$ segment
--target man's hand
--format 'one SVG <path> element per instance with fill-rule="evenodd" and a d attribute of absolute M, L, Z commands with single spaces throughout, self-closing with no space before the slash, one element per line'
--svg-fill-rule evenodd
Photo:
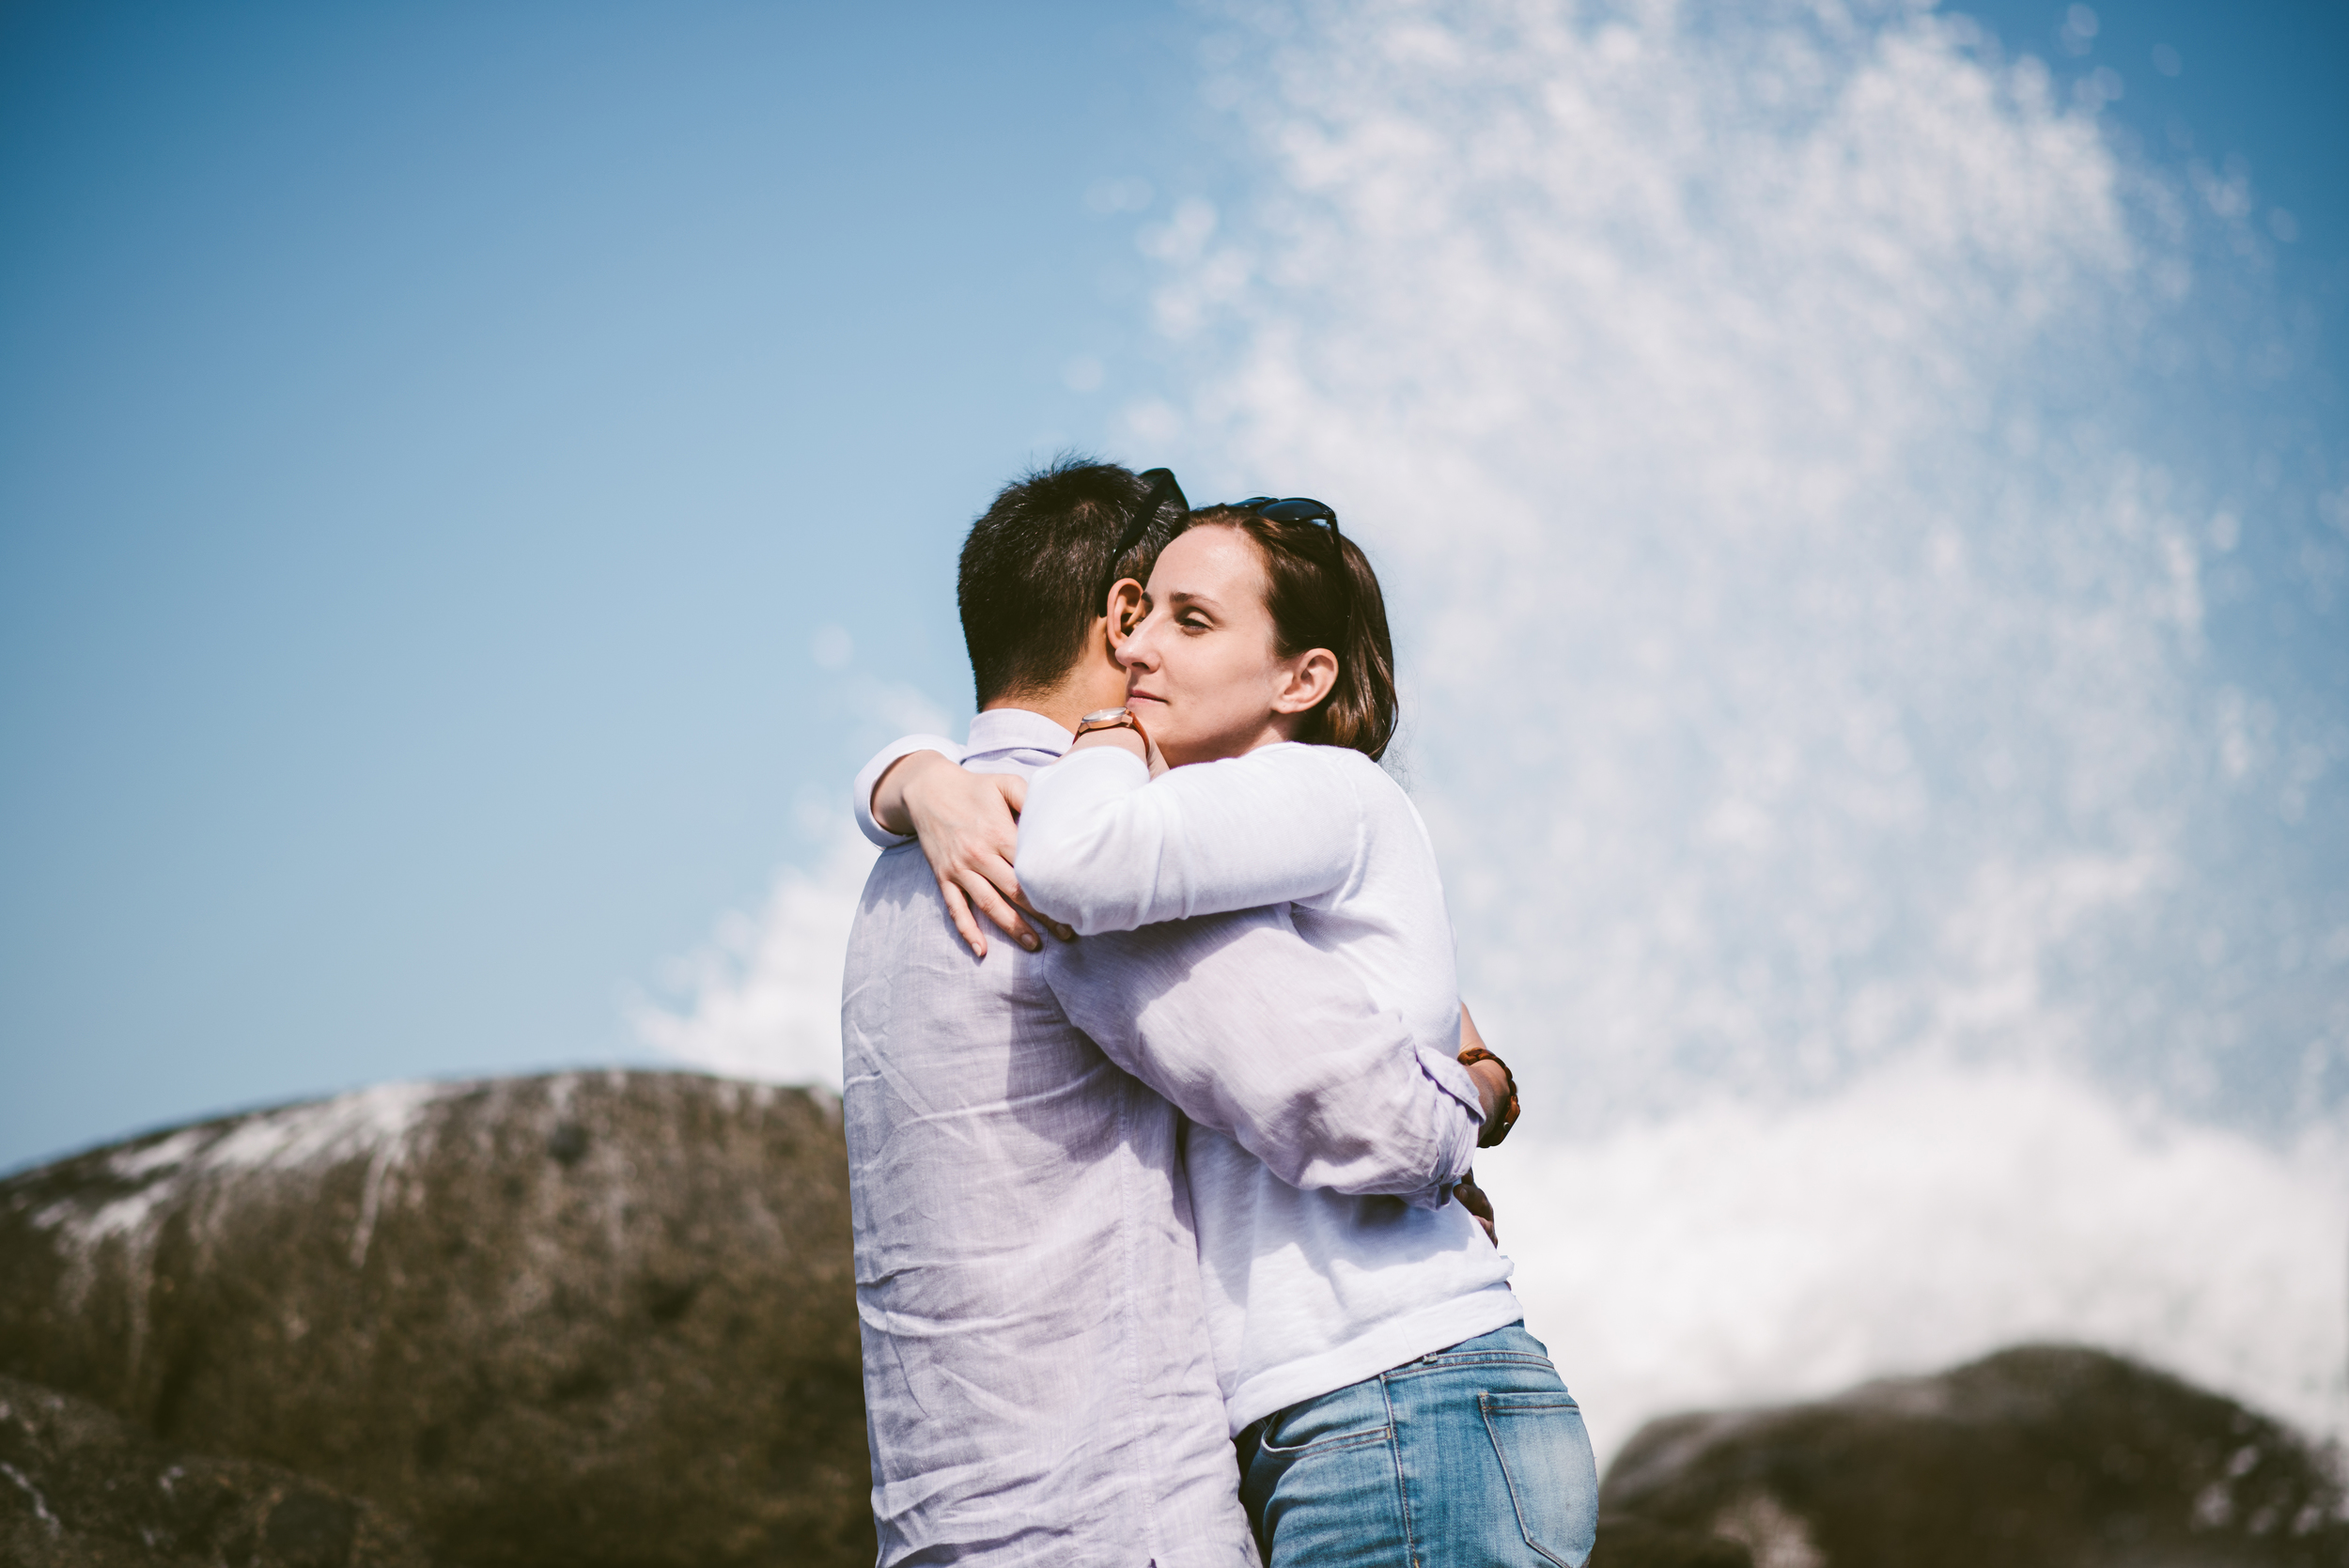
<path fill-rule="evenodd" d="M 1466 1067 L 1479 1093 L 1485 1121 L 1488 1126 L 1502 1110 L 1508 1095 L 1509 1082 L 1506 1069 L 1491 1060 L 1478 1060 Z M 1478 1185 L 1471 1170 L 1453 1188 L 1455 1198 L 1471 1214 L 1495 1248 L 1499 1247 L 1495 1215 L 1489 1198 Z M 1484 1048 L 1484 1042 L 1464 1001 L 1461 1008 L 1461 1048 Z"/>
<path fill-rule="evenodd" d="M 1492 1244 L 1498 1247 L 1497 1229 L 1494 1213 L 1489 1198 L 1476 1183 L 1470 1171 L 1453 1188 L 1453 1195 L 1475 1219 Z"/>
<path fill-rule="evenodd" d="M 872 809 L 876 820 L 892 831 L 916 834 L 957 928 L 978 957 L 987 955 L 988 941 L 972 911 L 972 904 L 1008 936 L 1031 952 L 1040 948 L 1040 939 L 1021 909 L 1064 940 L 1074 933 L 1034 912 L 1021 894 L 1011 862 L 1017 844 L 1017 814 L 1024 804 L 1026 782 L 1018 776 L 970 772 L 933 751 L 910 753 L 890 768 L 875 788 Z"/>
<path fill-rule="evenodd" d="M 1509 1082 L 1506 1069 L 1495 1061 L 1478 1061 L 1468 1065 L 1467 1069 L 1480 1094 L 1484 1119 L 1489 1126 L 1506 1102 Z M 1461 1048 L 1484 1048 L 1485 1044 L 1464 1001 L 1461 1008 Z M 1485 1217 L 1489 1219 L 1489 1209 Z"/>

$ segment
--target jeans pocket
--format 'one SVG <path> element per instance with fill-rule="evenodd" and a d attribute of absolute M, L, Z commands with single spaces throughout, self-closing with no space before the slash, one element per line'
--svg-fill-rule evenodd
<path fill-rule="evenodd" d="M 1330 1450 L 1387 1439 L 1392 1432 L 1382 1391 L 1374 1380 L 1291 1406 L 1267 1420 L 1256 1440 L 1261 1451 L 1283 1460 Z"/>
<path fill-rule="evenodd" d="M 1525 1545 L 1561 1568 L 1583 1568 L 1594 1546 L 1597 1514 L 1597 1481 L 1594 1455 L 1578 1405 L 1562 1390 L 1481 1394 L 1479 1403 L 1507 1485 Z"/>
<path fill-rule="evenodd" d="M 1267 1430 L 1258 1439 L 1258 1448 L 1263 1453 L 1283 1460 L 1292 1460 L 1355 1446 L 1385 1441 L 1391 1435 L 1390 1427 L 1379 1426 L 1341 1432 L 1299 1432 Z"/>

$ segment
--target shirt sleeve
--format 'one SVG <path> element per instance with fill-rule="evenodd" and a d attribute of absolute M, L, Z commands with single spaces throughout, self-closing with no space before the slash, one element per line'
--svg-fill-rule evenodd
<path fill-rule="evenodd" d="M 1193 1121 L 1226 1134 L 1291 1187 L 1401 1197 L 1417 1207 L 1439 1208 L 1472 1162 L 1483 1118 L 1475 1083 L 1442 1043 L 1413 1040 L 1396 1012 L 1377 1010 L 1358 977 L 1342 960 L 1315 949 L 1296 932 L 1286 908 L 1278 906 L 1047 945 L 1046 975 L 1066 1014 L 1112 1062 L 1155 1090 Z"/>
<path fill-rule="evenodd" d="M 1176 768 L 1153 782 L 1142 761 L 1121 748 L 1104 747 L 1073 753 L 1032 780 L 1019 825 L 1016 862 L 1022 889 L 1037 908 L 1088 935 L 1279 903 L 1309 901 L 1345 887 L 1357 874 L 1365 833 L 1364 811 L 1346 763 L 1359 754 L 1319 755 L 1331 748 L 1283 745 L 1237 758 Z"/>
<path fill-rule="evenodd" d="M 887 768 L 905 756 L 920 751 L 938 752 L 959 765 L 965 755 L 965 748 L 941 737 L 912 734 L 887 745 L 858 772 L 852 785 L 852 809 L 858 828 L 868 840 L 883 849 L 912 842 L 914 835 L 892 833 L 874 818 L 871 808 L 873 793 Z"/>

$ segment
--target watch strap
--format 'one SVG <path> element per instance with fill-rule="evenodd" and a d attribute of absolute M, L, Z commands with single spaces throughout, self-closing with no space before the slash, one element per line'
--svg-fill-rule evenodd
<path fill-rule="evenodd" d="M 1479 1147 L 1494 1147 L 1504 1140 L 1518 1119 L 1520 1105 L 1514 1074 L 1503 1060 L 1484 1047 L 1469 1047 L 1460 1050 L 1456 1059 L 1465 1066 L 1481 1061 L 1490 1061 L 1501 1068 L 1506 1080 L 1506 1093 L 1492 1120 L 1483 1128 L 1478 1141 Z"/>
<path fill-rule="evenodd" d="M 1145 760 L 1154 748 L 1147 732 L 1129 707 L 1123 706 L 1113 709 L 1098 710 L 1081 717 L 1075 734 L 1075 739 L 1097 731 L 1130 727 L 1142 740 L 1144 747 Z"/>

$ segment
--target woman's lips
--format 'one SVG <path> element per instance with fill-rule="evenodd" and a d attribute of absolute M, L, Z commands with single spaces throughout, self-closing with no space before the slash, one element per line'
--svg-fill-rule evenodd
<path fill-rule="evenodd" d="M 1141 702 L 1156 703 L 1164 706 L 1165 699 L 1154 693 L 1141 691 L 1129 691 L 1128 699 L 1128 703 Z"/>

